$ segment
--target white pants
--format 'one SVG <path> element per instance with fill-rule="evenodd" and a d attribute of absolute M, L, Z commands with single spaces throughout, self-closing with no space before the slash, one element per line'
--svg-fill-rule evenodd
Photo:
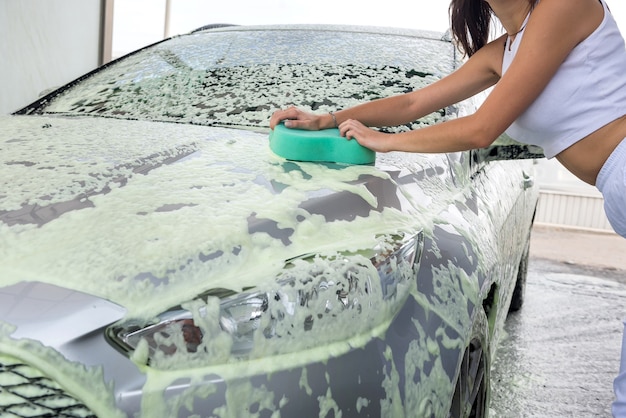
<path fill-rule="evenodd" d="M 605 211 L 611 225 L 619 235 L 626 237 L 626 137 L 618 146 L 607 160 L 599 173 L 597 181 L 597 187 L 603 193 Z M 614 381 L 615 400 L 612 406 L 613 417 L 626 418 L 626 321 L 624 324 L 625 328 L 623 336 L 619 374 Z"/>
<path fill-rule="evenodd" d="M 620 369 L 618 376 L 615 378 L 614 383 L 615 400 L 612 405 L 612 412 L 614 417 L 619 418 L 626 417 L 626 322 L 624 323 L 625 331 L 623 336 Z"/>
<path fill-rule="evenodd" d="M 604 208 L 608 219 L 615 232 L 626 238 L 626 137 L 616 148 L 606 161 L 599 173 L 596 184 L 604 198 Z"/>

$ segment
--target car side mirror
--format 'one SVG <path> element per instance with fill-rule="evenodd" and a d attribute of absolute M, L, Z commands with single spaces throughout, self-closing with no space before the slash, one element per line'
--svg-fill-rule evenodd
<path fill-rule="evenodd" d="M 59 88 L 59 86 L 54 86 L 56 87 L 51 87 L 43 90 L 39 92 L 38 98 L 41 98 L 49 94 L 55 90 Z"/>
<path fill-rule="evenodd" d="M 504 133 L 494 141 L 493 144 L 488 147 L 475 150 L 478 161 L 483 162 L 506 160 L 535 159 L 545 158 L 544 152 L 540 146 L 524 144 L 514 140 L 505 133 Z"/>

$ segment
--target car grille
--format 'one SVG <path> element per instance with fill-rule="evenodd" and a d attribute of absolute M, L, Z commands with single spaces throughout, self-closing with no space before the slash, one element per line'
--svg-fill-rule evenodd
<path fill-rule="evenodd" d="M 0 417 L 4 418 L 15 417 L 96 417 L 92 411 L 63 390 L 59 385 L 44 376 L 41 372 L 34 368 L 16 361 L 14 362 L 6 357 L 2 357 L 0 361 Z"/>

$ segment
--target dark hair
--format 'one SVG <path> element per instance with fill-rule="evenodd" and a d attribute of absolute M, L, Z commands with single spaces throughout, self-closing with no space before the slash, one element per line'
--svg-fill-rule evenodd
<path fill-rule="evenodd" d="M 475 53 L 488 42 L 490 25 L 492 16 L 492 12 L 491 8 L 487 2 L 483 0 L 451 0 L 449 11 L 450 16 L 452 33 L 455 40 L 463 50 L 467 56 L 471 56 Z"/>
<path fill-rule="evenodd" d="M 489 40 L 489 34 L 493 11 L 487 1 L 483 0 L 451 0 L 449 10 L 452 34 L 455 41 L 461 48 L 467 56 L 471 56 L 486 44 Z M 528 0 L 531 7 L 535 4 L 536 0 Z"/>

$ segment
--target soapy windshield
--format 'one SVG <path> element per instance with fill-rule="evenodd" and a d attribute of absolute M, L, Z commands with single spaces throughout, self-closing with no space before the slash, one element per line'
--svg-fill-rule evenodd
<path fill-rule="evenodd" d="M 454 69 L 452 44 L 433 37 L 411 37 L 395 34 L 376 34 L 364 32 L 265 30 L 226 30 L 219 32 L 201 32 L 172 39 L 126 57 L 56 95 L 35 112 L 47 114 L 87 115 L 140 120 L 166 121 L 211 126 L 235 126 L 267 129 L 271 113 L 278 108 L 293 105 L 319 112 L 341 109 L 365 101 L 411 91 L 432 83 Z M 451 54 L 441 54 L 442 48 L 450 48 Z M 433 117 L 445 116 L 443 111 Z"/>

